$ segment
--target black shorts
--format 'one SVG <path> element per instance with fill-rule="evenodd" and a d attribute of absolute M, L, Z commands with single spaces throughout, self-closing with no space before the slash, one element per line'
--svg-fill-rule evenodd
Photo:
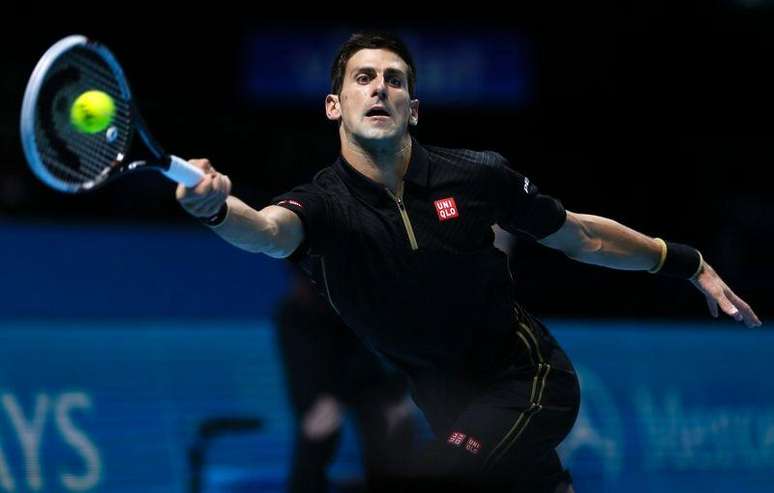
<path fill-rule="evenodd" d="M 477 382 L 471 391 L 471 385 L 448 384 L 441 399 L 426 400 L 422 408 L 439 440 L 428 450 L 425 459 L 426 468 L 420 472 L 412 488 L 400 488 L 404 491 L 505 491 L 552 492 L 561 481 L 571 481 L 568 472 L 564 470 L 555 449 L 570 431 L 576 419 L 580 403 L 580 391 L 577 376 L 568 358 L 545 326 L 518 307 L 514 319 L 514 343 L 517 347 L 512 364 L 495 377 L 483 382 Z"/>

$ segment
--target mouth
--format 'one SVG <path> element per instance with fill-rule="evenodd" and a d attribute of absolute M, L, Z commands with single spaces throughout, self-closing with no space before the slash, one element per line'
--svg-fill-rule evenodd
<path fill-rule="evenodd" d="M 389 112 L 385 108 L 381 107 L 373 107 L 366 113 L 365 117 L 387 118 L 391 116 Z"/>

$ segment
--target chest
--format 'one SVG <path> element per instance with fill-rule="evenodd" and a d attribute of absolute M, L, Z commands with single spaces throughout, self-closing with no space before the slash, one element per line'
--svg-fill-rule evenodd
<path fill-rule="evenodd" d="M 470 192 L 460 185 L 454 185 L 437 188 L 412 187 L 409 183 L 401 196 L 386 193 L 378 200 L 355 200 L 348 203 L 339 212 L 342 219 L 343 235 L 351 247 L 360 248 L 381 256 L 409 256 L 421 253 L 425 255 L 433 253 L 456 254 L 474 253 L 491 247 L 493 238 L 494 209 L 485 197 Z"/>

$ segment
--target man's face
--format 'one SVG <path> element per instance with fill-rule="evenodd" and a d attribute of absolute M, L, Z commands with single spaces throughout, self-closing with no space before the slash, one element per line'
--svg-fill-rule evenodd
<path fill-rule="evenodd" d="M 405 135 L 409 124 L 417 125 L 419 100 L 410 100 L 407 75 L 409 66 L 396 54 L 385 49 L 362 49 L 354 54 L 347 62 L 340 95 L 329 95 L 326 99 L 326 113 L 329 119 L 341 121 L 342 131 L 358 140 L 378 141 L 383 140 L 398 140 Z"/>

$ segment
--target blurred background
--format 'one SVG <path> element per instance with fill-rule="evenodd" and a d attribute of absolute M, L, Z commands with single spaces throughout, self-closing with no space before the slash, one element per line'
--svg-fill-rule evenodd
<path fill-rule="evenodd" d="M 603 6 L 550 11 L 526 10 L 453 19 L 259 18 L 233 12 L 196 11 L 186 20 L 149 16 L 106 25 L 69 14 L 43 23 L 32 16 L 6 19 L 25 30 L 22 38 L 11 28 L 0 32 L 0 262 L 0 491 L 283 491 L 291 453 L 293 422 L 273 318 L 277 304 L 288 292 L 291 280 L 284 262 L 244 253 L 220 241 L 176 206 L 173 183 L 147 173 L 129 176 L 93 193 L 69 197 L 44 187 L 26 168 L 17 131 L 24 85 L 42 53 L 59 38 L 78 32 L 107 44 L 121 62 L 150 131 L 171 152 L 188 158 L 207 157 L 234 182 L 234 194 L 258 208 L 335 160 L 338 150 L 337 130 L 322 111 L 332 57 L 351 32 L 365 28 L 387 29 L 403 36 L 415 55 L 420 116 L 414 135 L 423 144 L 499 151 L 517 169 L 571 210 L 608 216 L 650 235 L 694 245 L 764 321 L 763 329 L 752 330 L 709 317 L 703 297 L 687 282 L 578 265 L 523 238 L 515 238 L 513 267 L 521 300 L 529 310 L 545 320 L 578 366 L 585 398 L 575 430 L 562 446 L 562 455 L 576 478 L 576 491 L 774 491 L 774 384 L 771 380 L 774 340 L 765 323 L 771 316 L 774 207 L 767 170 L 774 157 L 774 69 L 774 1 L 729 0 L 704 7 L 665 10 L 646 2 L 626 9 Z M 362 476 L 359 442 L 349 419 L 331 473 L 335 485 L 356 485 Z M 227 423 L 212 433 L 212 419 Z"/>

